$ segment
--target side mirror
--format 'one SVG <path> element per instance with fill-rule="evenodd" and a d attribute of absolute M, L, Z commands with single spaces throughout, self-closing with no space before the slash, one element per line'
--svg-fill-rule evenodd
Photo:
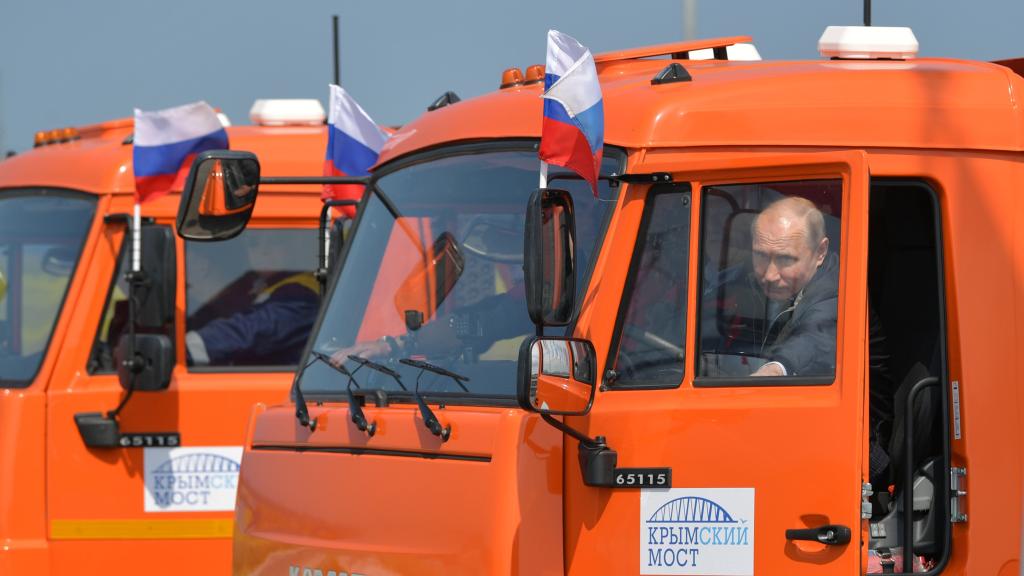
<path fill-rule="evenodd" d="M 260 167 L 257 157 L 249 152 L 221 150 L 202 152 L 192 164 L 183 192 L 176 222 L 177 233 L 183 238 L 202 241 L 225 240 L 237 236 L 246 226 L 254 208 L 260 179 Z"/>
<path fill-rule="evenodd" d="M 526 297 L 529 316 L 537 326 L 564 326 L 571 323 L 575 307 L 575 280 L 576 276 L 575 227 L 572 198 L 568 191 L 552 189 L 539 189 L 531 195 L 527 208 L 524 246 Z"/>
<path fill-rule="evenodd" d="M 524 409 L 548 415 L 583 415 L 589 411 L 593 402 L 596 370 L 596 352 L 591 342 L 581 339 L 543 337 L 526 339 L 520 349 L 517 394 L 519 405 Z"/>
<path fill-rule="evenodd" d="M 120 384 L 126 390 L 131 388 L 133 374 L 135 379 L 135 391 L 160 391 L 169 387 L 171 374 L 174 364 L 174 349 L 170 338 L 163 334 L 135 334 L 134 357 L 128 357 L 131 344 L 131 334 L 125 334 L 120 339 L 114 355 Z"/>
<path fill-rule="evenodd" d="M 176 280 L 176 254 L 173 234 L 168 226 L 143 226 L 142 231 L 142 269 L 145 273 L 145 279 L 135 287 L 138 304 L 136 312 L 136 323 L 138 327 L 160 329 L 172 322 L 174 317 Z"/>

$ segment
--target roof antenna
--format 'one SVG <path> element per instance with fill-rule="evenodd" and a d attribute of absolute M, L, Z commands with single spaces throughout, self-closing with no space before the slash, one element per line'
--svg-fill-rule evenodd
<path fill-rule="evenodd" d="M 683 0 L 683 40 L 692 40 L 696 38 L 697 34 L 697 0 Z"/>
<path fill-rule="evenodd" d="M 340 86 L 340 55 L 339 32 L 339 15 L 332 15 L 333 39 L 333 62 L 334 84 Z"/>
<path fill-rule="evenodd" d="M 864 13 L 863 17 L 864 19 L 864 26 L 871 27 L 871 0 L 864 0 L 864 9 L 863 7 Z"/>

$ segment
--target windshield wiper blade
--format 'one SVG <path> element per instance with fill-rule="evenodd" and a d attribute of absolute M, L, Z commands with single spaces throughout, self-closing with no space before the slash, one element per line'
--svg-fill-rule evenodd
<path fill-rule="evenodd" d="M 404 358 L 399 360 L 400 363 L 443 376 L 449 377 L 464 391 L 468 393 L 469 391 L 463 383 L 471 380 L 468 377 L 458 374 L 439 366 L 423 361 L 410 358 Z"/>
<path fill-rule="evenodd" d="M 417 378 L 417 383 L 413 393 L 415 399 L 422 415 L 426 428 L 434 435 L 440 437 L 443 443 L 449 439 L 451 431 L 451 425 L 443 426 L 423 399 L 418 390 L 419 386 L 419 378 Z M 404 390 L 409 391 L 401 381 L 400 374 L 388 367 L 366 359 L 356 355 L 349 355 L 349 358 L 362 365 L 378 371 L 392 377 Z M 421 369 L 420 376 L 423 372 L 423 369 Z"/>
<path fill-rule="evenodd" d="M 315 350 L 311 350 L 311 354 L 317 359 L 334 369 L 348 378 L 348 383 L 346 390 L 348 401 L 350 419 L 360 431 L 365 432 L 371 437 L 374 436 L 377 427 L 375 422 L 369 422 L 366 417 L 362 409 L 362 405 L 358 402 L 352 389 L 353 385 L 360 388 L 354 377 L 354 372 L 360 370 L 357 367 L 354 371 L 350 371 L 342 365 L 335 364 L 331 361 L 331 357 Z"/>
<path fill-rule="evenodd" d="M 364 366 L 389 376 L 395 380 L 404 391 L 408 391 L 408 390 L 401 380 L 400 374 L 388 367 L 351 353 L 348 358 L 356 362 L 362 366 Z"/>

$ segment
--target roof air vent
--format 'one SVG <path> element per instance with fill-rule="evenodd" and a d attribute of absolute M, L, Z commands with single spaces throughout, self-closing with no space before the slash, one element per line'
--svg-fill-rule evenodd
<path fill-rule="evenodd" d="M 458 102 L 462 99 L 457 94 L 451 91 L 447 91 L 435 100 L 427 109 L 428 113 L 441 108 Z"/>
<path fill-rule="evenodd" d="M 651 85 L 656 85 L 680 82 L 685 82 L 692 81 L 692 77 L 684 67 L 678 63 L 672 63 L 659 72 L 651 81 Z"/>

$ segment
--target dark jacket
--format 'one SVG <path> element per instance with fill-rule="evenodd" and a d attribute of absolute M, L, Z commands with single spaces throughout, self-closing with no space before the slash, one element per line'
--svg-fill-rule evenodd
<path fill-rule="evenodd" d="M 264 290 L 262 298 L 248 309 L 228 317 L 212 320 L 197 331 L 203 340 L 211 365 L 289 365 L 297 363 L 312 327 L 319 307 L 319 293 L 311 274 L 297 274 L 281 279 Z"/>
<path fill-rule="evenodd" d="M 835 373 L 838 299 L 838 257 L 831 252 L 802 291 L 792 300 L 772 306 L 752 274 L 746 274 L 721 288 L 717 318 L 720 323 L 721 352 L 751 354 L 781 363 L 789 376 L 831 376 Z"/>

